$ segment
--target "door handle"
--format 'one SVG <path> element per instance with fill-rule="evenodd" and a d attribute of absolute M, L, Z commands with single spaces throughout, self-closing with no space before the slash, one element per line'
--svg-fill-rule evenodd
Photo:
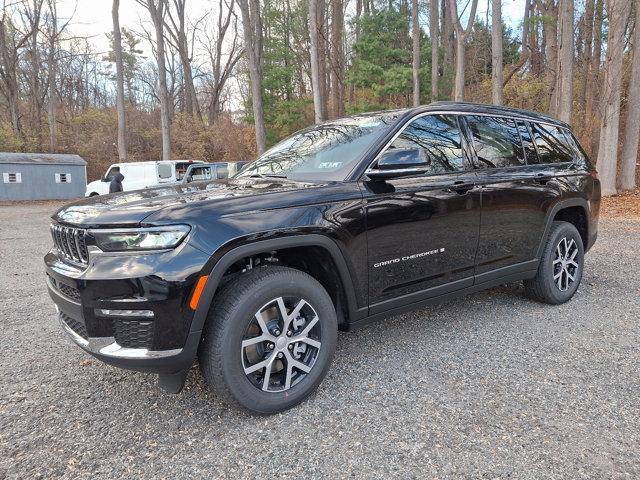
<path fill-rule="evenodd" d="M 463 195 L 475 188 L 475 183 L 468 182 L 462 181 L 455 181 L 451 186 L 446 189 L 450 192 L 454 192 L 458 194 Z"/>
<path fill-rule="evenodd" d="M 550 175 L 543 173 L 537 173 L 534 178 L 535 182 L 543 185 L 549 182 L 553 177 Z"/>

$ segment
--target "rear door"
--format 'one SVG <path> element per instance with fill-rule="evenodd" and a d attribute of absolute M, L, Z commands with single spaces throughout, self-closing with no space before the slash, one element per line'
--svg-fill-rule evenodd
<path fill-rule="evenodd" d="M 472 285 L 480 218 L 480 193 L 475 186 L 476 176 L 466 152 L 466 146 L 455 115 L 437 115 L 429 114 L 418 117 L 409 122 L 384 151 L 395 148 L 424 149 L 430 164 L 428 172 L 400 178 L 369 180 L 362 181 L 367 228 L 370 313 L 374 314 L 430 297 Z"/>
<path fill-rule="evenodd" d="M 514 119 L 495 116 L 468 115 L 464 119 L 470 139 L 478 174 L 478 183 L 482 188 L 482 213 L 476 267 L 476 283 L 488 281 L 495 277 L 536 269 L 536 256 L 546 225 L 546 215 L 549 205 L 561 192 L 556 186 L 557 168 L 550 161 L 548 155 L 544 157 L 550 163 L 541 163 L 538 154 L 542 145 L 538 126 L 531 128 L 530 123 Z M 558 153 L 554 153 L 554 158 L 558 159 Z"/>

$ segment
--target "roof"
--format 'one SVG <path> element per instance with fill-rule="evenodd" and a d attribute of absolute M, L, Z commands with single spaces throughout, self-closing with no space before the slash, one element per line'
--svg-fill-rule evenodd
<path fill-rule="evenodd" d="M 62 164 L 69 165 L 75 165 L 86 166 L 87 162 L 78 155 L 70 154 L 33 153 L 24 153 L 0 152 L 0 164 L 22 164 L 45 165 L 58 165 Z"/>
<path fill-rule="evenodd" d="M 527 120 L 543 122 L 570 128 L 568 124 L 545 114 L 510 107 L 466 102 L 439 101 L 430 104 L 423 107 L 419 107 L 413 110 L 417 112 L 430 111 L 445 111 L 452 110 L 463 113 L 479 113 L 501 115 L 517 117 Z"/>

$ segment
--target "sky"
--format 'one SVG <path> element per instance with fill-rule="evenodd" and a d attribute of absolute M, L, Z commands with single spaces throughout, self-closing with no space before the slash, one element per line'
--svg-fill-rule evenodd
<path fill-rule="evenodd" d="M 90 37 L 91 41 L 98 52 L 105 54 L 110 46 L 106 34 L 112 30 L 112 23 L 111 14 L 112 0 L 57 0 L 58 13 L 60 17 L 67 18 L 73 14 L 73 19 L 69 26 L 69 32 L 76 35 Z M 128 29 L 140 31 L 141 18 L 144 22 L 148 18 L 147 11 L 134 0 L 121 0 L 120 7 L 120 25 Z M 524 7 L 524 0 L 502 0 L 504 22 L 516 29 L 521 24 Z M 188 0 L 188 18 L 198 18 L 212 9 L 218 2 L 209 0 Z M 484 18 L 490 1 L 480 0 L 477 11 L 477 17 Z M 143 46 L 145 56 L 151 56 L 149 45 Z M 428 25 L 423 25 L 424 29 L 428 31 Z"/>

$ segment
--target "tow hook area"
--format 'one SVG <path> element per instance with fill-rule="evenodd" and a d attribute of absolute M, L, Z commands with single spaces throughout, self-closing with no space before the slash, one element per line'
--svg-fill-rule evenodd
<path fill-rule="evenodd" d="M 184 386 L 188 373 L 190 369 L 186 369 L 179 372 L 172 374 L 158 374 L 158 385 L 163 391 L 167 393 L 176 394 L 180 393 Z"/>

